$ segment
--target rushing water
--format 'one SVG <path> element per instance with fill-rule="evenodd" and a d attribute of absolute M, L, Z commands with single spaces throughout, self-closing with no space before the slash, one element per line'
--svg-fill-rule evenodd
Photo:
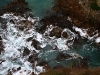
<path fill-rule="evenodd" d="M 99 52 L 100 48 L 97 47 L 95 43 L 91 42 L 87 42 L 87 40 L 83 45 L 79 45 L 77 49 L 76 48 L 76 52 L 83 56 L 84 57 L 88 58 L 87 57 L 89 58 L 89 62 L 91 66 L 100 66 L 100 59 L 99 54 L 100 56 L 100 50 Z M 46 11 L 48 11 L 49 9 L 49 12 L 53 4 L 53 2 L 52 4 L 53 0 L 26 0 L 29 4 L 30 8 L 33 10 L 35 15 L 41 17 L 45 16 L 46 15 Z M 50 64 L 52 63 L 55 64 L 53 62 L 55 61 L 51 62 Z M 57 54 L 56 52 L 55 54 Z M 48 56 L 49 58 L 49 55 Z M 63 64 L 64 66 L 64 63 Z"/>
<path fill-rule="evenodd" d="M 59 58 L 59 55 L 62 54 L 66 56 L 69 54 L 67 53 L 74 53 L 79 54 L 83 57 L 89 58 L 89 62 L 90 66 L 100 66 L 100 50 L 99 52 L 100 48 L 96 45 L 97 44 L 89 41 L 82 42 L 84 43 L 80 45 L 79 44 L 75 50 L 73 47 L 73 50 L 63 51 L 56 50 L 54 51 L 50 45 L 47 45 L 47 43 L 51 43 L 53 42 L 51 42 L 53 39 L 49 40 L 49 42 L 48 41 L 48 39 L 45 40 L 47 40 L 46 43 L 47 41 L 46 45 L 43 49 L 42 51 L 41 49 L 39 56 L 40 56 L 40 60 L 37 62 L 42 62 L 42 61 L 46 62 L 44 61 L 48 62 L 51 67 L 54 67 L 58 65 L 61 66 L 59 65 L 64 66 L 68 66 L 72 65 L 70 63 L 74 60 L 76 61 L 75 65 L 76 63 L 77 65 L 77 59 L 67 60 L 66 60 L 63 58 Z M 43 17 L 48 13 L 46 12 L 51 12 L 51 8 L 53 4 L 52 1 L 54 0 L 26 0 L 29 4 L 29 6 L 32 10 L 33 11 L 35 16 L 42 18 Z M 8 41 L 6 45 L 7 45 L 7 48 L 11 43 L 12 47 L 18 47 L 16 46 L 20 47 L 20 43 L 22 43 L 21 47 L 22 46 L 27 46 L 29 45 L 25 44 L 25 40 L 26 36 L 25 35 L 27 34 L 23 34 L 24 38 L 24 39 L 20 37 L 14 37 L 11 32 L 8 33 L 7 31 L 7 33 L 10 34 L 6 36 L 7 39 L 7 36 L 12 35 L 12 38 L 14 38 L 14 39 L 10 39 L 9 37 L 7 40 Z M 11 62 L 8 58 L 8 61 L 5 61 L 9 63 L 5 65 L 4 68 L 8 66 L 6 65 L 12 64 L 12 61 L 13 63 L 13 64 L 17 62 L 18 64 L 17 63 L 18 67 L 20 63 L 18 62 L 21 61 L 21 62 L 27 70 L 27 67 L 25 65 L 29 64 L 26 62 L 26 64 L 23 64 L 24 61 L 22 61 L 22 58 L 17 59 L 20 61 L 15 61 L 14 59 L 14 63 L 12 60 Z M 53 41 L 54 44 L 53 45 L 56 43 L 54 42 L 57 41 L 58 47 L 58 48 L 65 49 L 63 48 L 62 47 L 66 47 L 63 45 L 61 46 L 60 43 L 61 45 L 63 41 L 64 42 L 65 39 L 54 39 L 55 41 Z M 9 58 L 11 54 L 8 52 L 11 52 L 11 48 L 9 48 L 7 49 L 9 50 L 5 49 L 7 54 L 8 53 L 10 55 L 6 55 L 6 53 L 3 58 L 5 57 Z M 0 5 L 1 3 L 0 7 L 6 4 L 7 2 L 7 0 L 2 0 L 4 1 L 0 1 Z M 20 38 L 18 39 L 16 39 L 18 41 L 13 42 L 15 43 L 11 42 L 10 44 L 9 39 L 10 41 L 15 40 L 15 39 L 16 38 Z M 43 36 L 42 38 L 39 35 L 38 39 L 40 39 L 41 38 L 42 40 Z M 73 33 L 72 35 L 71 33 L 72 38 L 74 37 Z M 20 52 L 16 50 L 16 49 L 14 50 L 18 52 Z M 21 32 L 20 35 L 21 36 L 22 36 Z M 39 34 L 35 35 L 38 36 L 38 35 Z M 54 59 L 58 58 L 57 59 L 57 60 Z M 11 25 L 7 25 L 9 26 Z M 7 27 L 9 28 L 11 27 Z M 11 30 L 7 30 L 9 31 Z M 33 35 L 32 33 L 31 35 Z M 23 40 L 23 41 L 20 41 L 22 40 Z M 19 54 L 18 56 L 20 56 Z M 13 30 L 13 27 L 12 28 Z M 24 45 L 23 43 L 24 42 Z"/>

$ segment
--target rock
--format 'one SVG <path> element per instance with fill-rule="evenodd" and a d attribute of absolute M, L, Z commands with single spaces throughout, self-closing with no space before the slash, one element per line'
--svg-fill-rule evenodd
<path fill-rule="evenodd" d="M 24 47 L 23 56 L 26 56 L 30 54 L 30 50 L 26 47 L 25 49 Z"/>
<path fill-rule="evenodd" d="M 30 63 L 34 63 L 37 59 L 38 61 L 37 54 L 33 53 L 33 54 L 29 56 L 28 60 Z"/>
<path fill-rule="evenodd" d="M 67 54 L 66 55 L 62 53 L 59 53 L 59 54 L 56 58 L 57 61 L 64 60 L 69 59 L 67 58 L 73 57 Z"/>
<path fill-rule="evenodd" d="M 2 15 L 4 13 L 12 13 L 10 12 L 15 13 L 22 15 L 26 13 L 27 11 L 31 11 L 30 10 L 28 7 L 28 3 L 24 0 L 14 0 L 11 2 L 7 3 L 7 5 L 3 7 L 2 8 L 0 11 L 0 15 Z"/>
<path fill-rule="evenodd" d="M 16 23 L 12 20 L 9 21 L 14 24 Z"/>
<path fill-rule="evenodd" d="M 29 37 L 27 40 L 28 42 L 32 40 L 33 38 L 34 37 Z"/>
<path fill-rule="evenodd" d="M 18 70 L 17 71 L 21 70 L 21 67 L 20 67 L 16 69 Z"/>
<path fill-rule="evenodd" d="M 21 30 L 25 30 L 23 29 L 30 30 L 28 29 L 32 28 L 32 24 L 34 24 L 30 21 L 26 20 L 22 20 L 16 23 L 19 25 L 15 26 Z"/>
<path fill-rule="evenodd" d="M 38 40 L 33 39 L 31 45 L 33 46 L 38 50 L 39 50 L 42 48 L 38 45 L 40 45 L 40 42 L 36 41 Z"/>
<path fill-rule="evenodd" d="M 80 28 L 85 28 L 85 29 L 89 28 L 91 30 L 88 32 L 94 32 L 92 31 L 93 29 L 91 28 L 94 28 L 94 30 L 98 30 L 100 33 L 100 28 L 99 30 L 100 26 L 100 15 L 99 17 L 100 13 L 100 10 L 94 10 L 91 8 L 91 4 L 95 2 L 95 0 L 62 0 L 64 1 L 60 0 L 53 0 L 55 1 L 54 5 L 52 9 L 57 13 L 55 14 L 59 14 L 62 15 L 63 18 L 62 19 L 59 23 L 58 20 L 57 23 L 56 21 L 57 25 L 65 28 L 66 27 L 71 29 L 72 27 L 71 23 L 70 25 L 65 22 L 66 20 L 65 21 L 64 16 L 66 16 L 66 15 L 70 17 L 72 19 L 72 23 L 76 26 Z M 100 0 L 97 0 L 98 5 L 99 7 L 99 2 Z M 61 21 L 63 23 L 60 24 Z M 90 35 L 93 33 L 89 33 Z"/>
<path fill-rule="evenodd" d="M 57 26 L 57 27 L 54 28 L 50 33 L 50 35 L 51 37 L 56 36 L 58 38 L 62 37 L 61 36 L 62 28 L 61 28 Z"/>
<path fill-rule="evenodd" d="M 80 63 L 81 67 L 86 68 L 90 67 L 89 66 L 89 64 L 90 58 L 88 57 L 86 57 L 82 59 L 81 58 Z"/>
<path fill-rule="evenodd" d="M 67 38 L 68 38 L 68 36 L 67 32 L 63 32 L 62 35 L 62 37 Z"/>
<path fill-rule="evenodd" d="M 0 55 L 3 50 L 4 52 L 4 48 L 3 44 L 2 39 L 1 37 L 0 44 Z"/>
<path fill-rule="evenodd" d="M 0 37 L 0 42 L 2 39 L 0 35 Z"/>

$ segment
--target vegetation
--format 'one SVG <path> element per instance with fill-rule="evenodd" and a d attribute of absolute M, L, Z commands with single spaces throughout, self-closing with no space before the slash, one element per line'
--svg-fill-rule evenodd
<path fill-rule="evenodd" d="M 87 69 L 83 68 L 64 68 L 60 69 L 53 69 L 48 71 L 48 72 L 42 73 L 39 75 L 100 75 L 100 68 L 95 69 L 91 68 Z"/>
<path fill-rule="evenodd" d="M 98 10 L 96 11 L 100 10 L 100 6 L 99 8 L 96 1 L 92 3 L 91 3 L 90 7 L 94 10 Z"/>

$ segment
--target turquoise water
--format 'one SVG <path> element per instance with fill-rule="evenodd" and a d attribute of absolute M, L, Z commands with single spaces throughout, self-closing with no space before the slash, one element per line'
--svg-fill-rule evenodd
<path fill-rule="evenodd" d="M 81 45 L 78 47 L 76 52 L 83 56 L 84 57 L 88 57 L 89 59 L 89 65 L 93 67 L 97 67 L 100 66 L 100 47 L 97 46 L 96 43 L 94 43 L 89 41 L 87 42 L 86 42 L 82 45 Z"/>
<path fill-rule="evenodd" d="M 79 48 L 75 49 L 75 52 L 78 53 L 84 57 L 89 57 L 90 59 L 89 64 L 92 66 L 100 66 L 100 48 L 95 45 L 97 44 L 90 42 L 85 42 L 85 43 L 77 47 Z M 34 16 L 42 18 L 43 17 L 47 15 L 47 12 L 51 12 L 51 8 L 53 5 L 53 0 L 26 0 L 29 4 L 29 6 L 32 10 L 34 12 Z M 45 52 L 45 55 L 44 54 L 42 58 L 40 59 L 42 60 L 51 61 L 48 63 L 52 66 L 56 66 L 54 65 L 60 64 L 58 63 L 54 60 L 56 56 L 57 56 L 59 52 L 53 52 L 53 54 L 52 52 L 48 54 L 48 53 Z M 3 0 L 1 1 L 0 2 L 0 8 L 8 2 L 8 0 Z M 62 65 L 66 66 L 64 65 L 69 64 L 68 61 L 61 61 L 61 65 Z M 50 56 L 52 53 L 52 56 L 51 58 Z M 48 56 L 45 56 L 46 54 Z M 47 51 L 47 48 L 46 49 Z"/>
<path fill-rule="evenodd" d="M 7 1 L 8 2 L 12 0 L 0 0 L 0 8 L 5 5 L 6 5 Z"/>
<path fill-rule="evenodd" d="M 40 17 L 41 18 L 47 14 L 47 12 L 51 12 L 51 8 L 53 4 L 53 0 L 26 0 L 29 4 L 29 6 L 34 13 L 34 14 L 36 17 Z"/>

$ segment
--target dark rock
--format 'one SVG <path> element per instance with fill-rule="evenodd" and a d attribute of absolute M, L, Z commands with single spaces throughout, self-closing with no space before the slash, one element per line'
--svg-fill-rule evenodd
<path fill-rule="evenodd" d="M 28 3 L 24 0 L 14 0 L 11 2 L 7 3 L 7 5 L 2 7 L 2 9 L 0 11 L 0 15 L 3 15 L 1 14 L 8 12 L 6 13 L 11 12 L 16 13 L 22 15 L 26 13 L 24 12 L 31 11 L 28 6 Z"/>
<path fill-rule="evenodd" d="M 29 62 L 32 63 L 34 63 L 37 59 L 38 61 L 37 54 L 32 54 L 34 55 L 30 55 L 28 59 Z"/>
<path fill-rule="evenodd" d="M 0 49 L 0 55 L 4 50 L 1 46 Z"/>
<path fill-rule="evenodd" d="M 14 24 L 16 23 L 12 20 L 9 21 Z"/>
<path fill-rule="evenodd" d="M 40 66 L 43 66 L 48 65 L 48 62 L 42 61 L 44 62 L 38 62 L 39 67 Z"/>
<path fill-rule="evenodd" d="M 4 49 L 3 42 L 1 40 L 0 43 L 0 55 L 2 51 L 3 53 Z"/>
<path fill-rule="evenodd" d="M 6 61 L 2 59 L 0 59 L 0 64 L 2 64 L 2 62 Z"/>
<path fill-rule="evenodd" d="M 17 71 L 21 70 L 21 67 L 20 67 L 16 69 L 18 70 Z"/>
<path fill-rule="evenodd" d="M 34 37 L 29 37 L 27 40 L 28 42 L 32 40 L 33 38 Z"/>
<path fill-rule="evenodd" d="M 89 66 L 90 57 L 85 57 L 82 59 L 80 59 L 80 67 L 86 68 L 90 67 Z"/>
<path fill-rule="evenodd" d="M 33 71 L 31 75 L 35 75 Z"/>
<path fill-rule="evenodd" d="M 34 39 L 33 38 L 31 46 L 32 45 L 33 46 L 38 50 L 40 50 L 42 48 L 39 46 L 40 44 L 41 43 L 36 40 Z"/>
<path fill-rule="evenodd" d="M 63 32 L 62 35 L 64 38 L 68 38 L 68 36 L 67 32 Z"/>
<path fill-rule="evenodd" d="M 58 56 L 57 55 L 56 60 L 60 61 L 61 60 L 65 60 L 71 57 L 73 57 L 68 54 L 64 54 L 60 52 Z"/>
<path fill-rule="evenodd" d="M 30 54 L 30 50 L 26 47 L 25 49 L 24 47 L 23 56 L 26 56 Z"/>
<path fill-rule="evenodd" d="M 2 39 L 0 35 L 0 37 L 0 42 Z"/>
<path fill-rule="evenodd" d="M 58 27 L 54 28 L 50 33 L 51 38 L 52 36 L 56 36 L 58 38 L 62 37 L 61 36 L 62 28 Z"/>

